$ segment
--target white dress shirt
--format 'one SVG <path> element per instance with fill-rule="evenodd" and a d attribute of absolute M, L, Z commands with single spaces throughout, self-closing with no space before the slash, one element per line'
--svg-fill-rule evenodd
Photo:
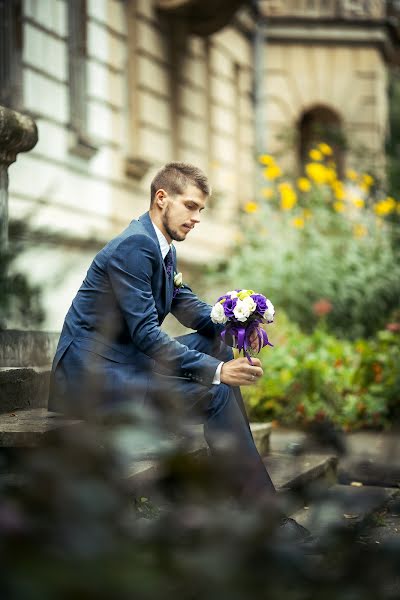
<path fill-rule="evenodd" d="M 154 222 L 152 221 L 153 226 L 157 235 L 158 240 L 161 252 L 163 258 L 164 260 L 171 247 L 164 235 Z M 223 363 L 222 361 L 218 366 L 213 379 L 212 384 L 221 384 L 220 377 L 221 371 Z"/>

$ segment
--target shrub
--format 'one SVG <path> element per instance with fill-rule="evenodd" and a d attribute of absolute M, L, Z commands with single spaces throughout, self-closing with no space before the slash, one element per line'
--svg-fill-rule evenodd
<path fill-rule="evenodd" d="M 260 354 L 265 375 L 257 386 L 245 388 L 245 399 L 252 419 L 263 420 L 276 420 L 286 425 L 305 425 L 328 418 L 334 423 L 345 429 L 388 426 L 393 418 L 398 417 L 398 406 L 400 395 L 400 364 L 399 333 L 395 331 L 380 331 L 374 340 L 359 339 L 353 342 L 337 338 L 326 332 L 326 323 L 323 317 L 318 327 L 309 335 L 302 333 L 297 325 L 290 322 L 284 314 L 280 313 L 276 320 L 277 333 L 270 336 L 275 347 L 264 351 Z"/>
<path fill-rule="evenodd" d="M 369 174 L 360 175 L 350 170 L 345 181 L 339 180 L 333 163 L 322 161 L 323 151 L 314 148 L 314 161 L 305 166 L 308 176 L 298 179 L 296 185 L 291 181 L 281 179 L 281 170 L 269 156 L 261 157 L 265 164 L 264 175 L 274 181 L 271 185 L 262 189 L 263 202 L 248 202 L 244 207 L 243 232 L 228 262 L 219 265 L 218 276 L 222 287 L 229 286 L 233 280 L 236 287 L 253 288 L 267 295 L 277 307 L 284 309 L 292 320 L 299 324 L 304 331 L 311 332 L 319 319 L 313 306 L 322 299 L 330 302 L 332 308 L 327 317 L 327 325 L 335 335 L 352 338 L 371 336 L 385 325 L 391 312 L 399 307 L 400 291 L 400 271 L 399 252 L 392 243 L 393 229 L 399 226 L 389 218 L 398 211 L 400 205 L 392 198 L 385 197 Z M 325 144 L 321 144 L 323 149 L 330 148 Z"/>

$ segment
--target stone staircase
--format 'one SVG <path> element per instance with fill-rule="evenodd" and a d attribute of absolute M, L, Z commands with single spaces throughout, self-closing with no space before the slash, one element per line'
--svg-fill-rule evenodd
<path fill-rule="evenodd" d="M 383 508 L 399 491 L 398 481 L 383 487 L 363 485 L 364 481 L 338 483 L 338 469 L 339 457 L 336 452 L 310 448 L 301 453 L 293 452 L 293 440 L 274 444 L 274 440 L 279 441 L 279 430 L 274 430 L 269 423 L 252 423 L 251 428 L 258 448 L 276 488 L 283 499 L 286 512 L 317 534 L 334 523 L 338 526 L 359 525 Z M 23 450 L 43 445 L 50 434 L 59 428 L 75 427 L 80 421 L 65 419 L 55 413 L 48 412 L 46 406 L 51 362 L 59 335 L 40 332 L 9 332 L 0 332 L 0 454 L 9 450 Z M 159 456 L 177 443 L 176 439 L 163 439 L 152 445 L 144 438 L 136 438 L 128 428 L 115 429 L 117 448 L 124 453 L 126 465 L 126 478 L 133 491 L 140 495 L 159 475 L 160 463 Z M 200 458 L 207 455 L 207 448 L 200 425 L 191 429 L 187 453 Z"/>

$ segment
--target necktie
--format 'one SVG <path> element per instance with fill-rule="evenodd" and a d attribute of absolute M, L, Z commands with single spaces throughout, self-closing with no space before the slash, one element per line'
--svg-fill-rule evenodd
<path fill-rule="evenodd" d="M 173 268 L 173 263 L 172 250 L 170 249 L 164 259 L 164 262 L 166 266 L 167 274 L 169 276 L 171 276 Z"/>

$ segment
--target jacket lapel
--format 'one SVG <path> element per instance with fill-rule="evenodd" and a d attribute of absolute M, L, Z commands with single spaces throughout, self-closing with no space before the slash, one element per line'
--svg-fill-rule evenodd
<path fill-rule="evenodd" d="M 173 258 L 173 266 L 172 273 L 170 277 L 168 276 L 166 267 L 161 251 L 156 231 L 151 220 L 149 212 L 148 211 L 140 216 L 138 220 L 145 228 L 147 232 L 154 239 L 157 244 L 158 249 L 159 253 L 159 258 L 163 267 L 165 284 L 165 312 L 168 313 L 170 309 L 172 300 L 173 290 L 173 274 L 175 270 L 175 253 L 173 248 L 172 254 Z"/>

